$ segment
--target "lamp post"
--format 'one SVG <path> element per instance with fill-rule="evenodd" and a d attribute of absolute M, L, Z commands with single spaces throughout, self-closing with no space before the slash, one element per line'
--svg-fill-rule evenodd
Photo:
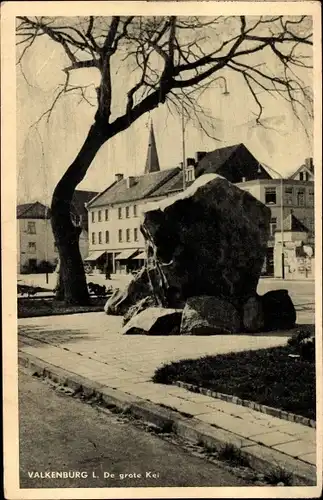
<path fill-rule="evenodd" d="M 284 261 L 284 229 L 283 225 L 284 217 L 284 213 L 283 182 L 283 176 L 273 168 L 266 165 L 266 169 L 267 168 L 275 173 L 275 174 L 279 176 L 280 180 L 280 229 L 282 242 L 281 243 L 282 246 L 281 253 L 282 277 L 283 280 L 285 278 Z M 258 173 L 260 173 L 260 163 L 258 166 Z"/>
<path fill-rule="evenodd" d="M 183 166 L 182 170 L 183 180 L 183 192 L 186 188 L 186 178 L 185 173 L 186 175 L 186 170 L 185 166 L 186 162 L 185 142 L 185 130 L 184 111 L 184 97 L 182 97 L 182 102 L 181 100 L 182 108 L 182 158 Z"/>
<path fill-rule="evenodd" d="M 45 213 L 45 259 L 46 265 L 45 263 L 46 269 L 46 283 L 47 285 L 49 281 L 48 272 L 48 208 L 46 204 Z"/>

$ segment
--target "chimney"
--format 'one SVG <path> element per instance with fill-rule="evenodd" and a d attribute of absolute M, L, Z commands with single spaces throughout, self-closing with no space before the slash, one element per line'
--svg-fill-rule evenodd
<path fill-rule="evenodd" d="M 183 162 L 180 162 L 179 166 L 182 171 L 183 169 Z"/>
<path fill-rule="evenodd" d="M 207 153 L 204 151 L 199 151 L 195 153 L 195 158 L 197 164 Z"/>
<path fill-rule="evenodd" d="M 115 181 L 118 182 L 124 179 L 122 178 L 124 177 L 123 174 L 119 173 L 115 174 Z"/>
<path fill-rule="evenodd" d="M 128 189 L 134 186 L 135 182 L 135 177 L 131 176 L 126 179 L 127 185 L 127 187 Z"/>
<path fill-rule="evenodd" d="M 187 158 L 186 163 L 187 167 L 190 166 L 195 166 L 195 159 L 193 158 Z"/>
<path fill-rule="evenodd" d="M 311 157 L 305 159 L 305 165 L 312 173 L 313 171 L 313 158 Z"/>

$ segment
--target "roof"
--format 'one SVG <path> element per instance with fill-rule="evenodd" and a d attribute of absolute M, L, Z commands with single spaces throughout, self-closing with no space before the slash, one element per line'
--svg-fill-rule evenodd
<path fill-rule="evenodd" d="M 284 231 L 297 232 L 309 232 L 308 228 L 292 213 L 291 213 L 284 219 L 283 224 L 283 229 Z M 276 228 L 276 232 L 280 232 L 281 230 Z"/>
<path fill-rule="evenodd" d="M 37 201 L 36 202 L 21 204 L 17 205 L 17 219 L 50 219 L 50 211 L 49 207 Z"/>
<path fill-rule="evenodd" d="M 160 167 L 159 162 L 157 150 L 155 137 L 154 133 L 153 124 L 151 123 L 150 131 L 149 136 L 148 148 L 146 161 L 145 168 L 145 174 L 153 172 L 160 171 Z"/>
<path fill-rule="evenodd" d="M 270 166 L 265 164 L 266 163 L 261 162 L 260 164 L 263 169 L 267 172 L 270 177 L 270 178 L 275 179 L 281 179 L 281 177 L 279 173 L 274 170 Z"/>
<path fill-rule="evenodd" d="M 112 183 L 108 188 L 99 195 L 88 206 L 92 208 L 93 207 L 103 206 L 118 203 L 128 202 L 138 200 L 156 195 L 156 191 L 166 182 L 176 175 L 180 171 L 179 167 L 175 167 L 175 168 L 154 172 L 139 176 L 134 176 L 131 187 L 128 187 L 127 183 L 127 179 L 123 179 L 117 182 Z"/>
<path fill-rule="evenodd" d="M 203 173 L 207 173 L 212 167 L 212 172 L 216 173 L 215 172 L 244 144 L 238 144 L 230 146 L 220 148 L 208 153 L 202 158 L 198 164 L 196 171 L 197 176 Z"/>
<path fill-rule="evenodd" d="M 208 173 L 217 173 L 225 177 L 234 183 L 238 182 L 237 177 L 238 176 L 249 178 L 250 176 L 253 178 L 271 178 L 267 171 L 251 153 L 242 142 L 237 144 L 220 148 L 206 154 L 199 162 L 196 168 L 195 176 L 198 177 L 203 174 Z"/>
<path fill-rule="evenodd" d="M 304 171 L 308 172 L 312 180 L 314 176 L 314 166 L 313 166 L 310 168 L 309 168 L 304 164 L 303 164 L 295 171 L 288 177 L 292 179 L 297 176 L 300 172 L 304 172 Z"/>
<path fill-rule="evenodd" d="M 98 195 L 98 192 L 93 191 L 81 190 L 75 190 L 72 200 L 71 207 L 71 213 L 80 217 L 81 217 L 81 224 L 84 230 L 88 231 L 88 216 L 87 209 L 85 205 L 91 201 L 94 197 Z"/>
<path fill-rule="evenodd" d="M 177 192 L 182 190 L 183 188 L 183 174 L 182 170 L 179 170 L 179 171 L 176 175 L 171 178 L 160 187 L 156 190 L 153 192 L 154 196 L 163 196 L 172 192 Z M 193 183 L 194 181 L 187 182 L 186 180 L 186 187 L 187 187 Z"/>
<path fill-rule="evenodd" d="M 98 193 L 98 192 L 83 190 L 75 190 L 72 200 L 71 209 L 72 212 L 77 214 L 80 215 L 85 215 L 86 218 L 87 216 L 87 211 L 85 205 L 86 204 L 90 202 Z"/>

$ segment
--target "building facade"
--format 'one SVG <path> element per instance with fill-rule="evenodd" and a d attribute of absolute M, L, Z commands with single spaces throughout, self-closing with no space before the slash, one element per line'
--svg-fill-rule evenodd
<path fill-rule="evenodd" d="M 53 235 L 50 222 L 50 215 L 48 207 L 38 202 L 19 205 L 17 207 L 17 267 L 18 273 L 27 272 L 35 272 L 42 262 L 48 262 L 53 265 L 56 263 L 58 255 L 56 251 Z"/>
<path fill-rule="evenodd" d="M 307 229 L 307 243 L 314 244 L 314 168 L 310 158 L 288 179 L 274 179 L 267 170 L 248 150 L 243 144 L 218 149 L 212 152 L 197 152 L 194 158 L 187 158 L 184 170 L 182 164 L 178 167 L 166 170 L 160 170 L 156 143 L 153 129 L 151 126 L 146 163 L 143 175 L 125 179 L 122 174 L 117 174 L 114 183 L 88 203 L 89 254 L 85 261 L 88 269 L 107 270 L 112 273 L 132 272 L 143 265 L 145 257 L 145 242 L 140 230 L 140 218 L 146 204 L 177 194 L 194 182 L 195 178 L 206 173 L 217 173 L 251 194 L 271 209 L 270 235 L 267 254 L 263 270 L 264 274 L 275 275 L 279 272 L 277 265 L 275 270 L 274 248 L 275 244 L 275 233 L 280 230 L 281 222 L 292 213 Z"/>
<path fill-rule="evenodd" d="M 119 175 L 116 180 L 111 186 L 88 205 L 89 229 L 89 255 L 85 260 L 87 269 L 96 269 L 102 271 L 106 269 L 111 273 L 122 273 L 135 271 L 143 265 L 145 258 L 145 245 L 144 238 L 140 230 L 141 215 L 146 204 L 163 199 L 164 196 L 153 195 L 155 188 L 177 173 L 177 168 L 163 171 L 147 173 L 142 176 L 132 177 L 125 179 Z"/>
<path fill-rule="evenodd" d="M 42 264 L 47 262 L 54 267 L 58 261 L 58 252 L 55 243 L 50 220 L 50 209 L 45 205 L 37 201 L 37 202 L 22 204 L 17 206 L 17 267 L 18 273 L 30 273 L 37 272 Z M 87 256 L 89 251 L 88 228 L 88 216 L 85 204 L 98 194 L 97 192 L 76 190 L 73 197 L 71 208 L 71 217 L 75 225 L 81 226 L 82 230 L 79 241 L 80 252 L 83 259 Z"/>

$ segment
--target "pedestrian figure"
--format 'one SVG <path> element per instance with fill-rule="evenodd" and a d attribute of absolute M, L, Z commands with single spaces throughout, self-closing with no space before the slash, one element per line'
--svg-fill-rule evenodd
<path fill-rule="evenodd" d="M 105 264 L 104 268 L 105 272 L 105 278 L 106 280 L 110 280 L 111 279 L 111 275 L 108 264 Z"/>

